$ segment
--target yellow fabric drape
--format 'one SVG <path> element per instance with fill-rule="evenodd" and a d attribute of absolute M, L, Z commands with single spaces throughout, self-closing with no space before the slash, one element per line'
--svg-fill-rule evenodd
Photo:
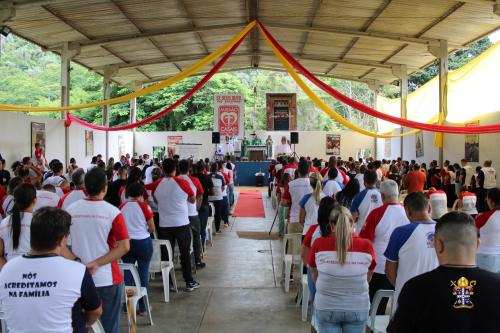
<path fill-rule="evenodd" d="M 316 105 L 333 119 L 350 129 L 365 135 L 378 138 L 390 138 L 404 136 L 412 134 L 420 130 L 414 130 L 400 134 L 396 135 L 380 134 L 373 132 L 368 131 L 357 126 L 348 121 L 333 110 L 312 91 L 304 82 L 299 76 L 289 63 L 274 46 L 268 38 L 264 32 L 263 34 L 268 45 L 269 45 L 276 56 L 280 61 L 287 71 L 292 77 L 300 88 L 304 91 L 313 102 Z"/>
<path fill-rule="evenodd" d="M 500 84 L 500 42 L 492 46 L 480 55 L 459 69 L 448 72 L 448 111 L 445 119 L 438 120 L 438 124 L 449 123 L 464 123 L 476 119 L 482 115 L 500 111 L 500 99 L 498 95 Z M 435 77 L 408 96 L 408 119 L 420 122 L 426 122 L 439 115 L 439 77 Z M 379 96 L 377 100 L 377 109 L 381 112 L 395 116 L 399 116 L 399 109 L 400 99 L 389 99 Z M 378 119 L 378 127 L 380 132 L 388 132 L 401 126 Z"/>
<path fill-rule="evenodd" d="M 133 98 L 146 95 L 155 92 L 178 82 L 183 79 L 196 73 L 214 61 L 227 51 L 241 38 L 256 25 L 256 21 L 252 21 L 240 32 L 229 41 L 207 56 L 198 62 L 192 65 L 183 71 L 159 83 L 126 95 L 101 101 L 97 102 L 83 104 L 63 107 L 35 106 L 11 105 L 0 104 L 0 111 L 27 112 L 67 111 L 114 104 L 123 102 L 127 102 Z"/>

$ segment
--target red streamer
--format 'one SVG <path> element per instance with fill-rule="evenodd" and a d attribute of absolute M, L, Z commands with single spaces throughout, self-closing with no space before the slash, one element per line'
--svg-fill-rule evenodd
<path fill-rule="evenodd" d="M 289 53 L 284 49 L 263 25 L 259 21 L 258 23 L 260 27 L 274 45 L 293 67 L 317 86 L 328 94 L 342 102 L 349 105 L 354 108 L 369 115 L 403 126 L 413 128 L 429 131 L 456 134 L 475 134 L 496 133 L 500 132 L 500 124 L 475 126 L 458 126 L 436 125 L 417 122 L 389 115 L 378 111 L 355 100 L 354 100 L 331 87 L 319 79 L 305 68 Z"/>
<path fill-rule="evenodd" d="M 93 124 L 80 119 L 68 113 L 66 115 L 65 126 L 70 127 L 72 120 L 83 126 L 97 130 L 108 131 L 117 131 L 126 130 L 142 126 L 160 118 L 170 112 L 190 98 L 210 80 L 215 73 L 217 73 L 224 64 L 237 49 L 248 34 L 247 32 L 237 43 L 235 43 L 231 48 L 207 74 L 185 95 L 178 100 L 174 104 L 154 115 L 134 123 L 115 127 L 107 127 Z"/>

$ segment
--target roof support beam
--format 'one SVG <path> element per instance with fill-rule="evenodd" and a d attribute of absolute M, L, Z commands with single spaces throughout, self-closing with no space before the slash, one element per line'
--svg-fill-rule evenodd
<path fill-rule="evenodd" d="M 371 84 L 375 82 L 375 80 L 371 79 L 360 79 L 357 77 L 338 75 L 326 75 L 323 73 L 319 73 L 313 72 L 313 74 L 319 76 L 352 81 L 359 82 L 367 84 Z M 261 66 L 257 69 L 262 70 L 279 72 L 283 72 L 288 73 L 285 69 L 277 67 L 268 67 L 270 66 L 263 67 Z M 172 76 L 171 74 L 166 76 L 162 76 L 154 77 L 150 80 L 144 82 L 145 84 L 152 83 L 164 80 Z M 224 73 L 237 71 L 242 70 L 248 70 L 252 68 L 248 67 L 236 67 L 238 68 L 233 68 L 225 70 L 221 70 L 217 73 Z M 207 74 L 207 71 L 196 74 L 199 75 L 203 75 Z M 380 81 L 376 81 L 380 84 L 381 85 Z"/>
<path fill-rule="evenodd" d="M 127 34 L 121 35 L 111 35 L 107 37 L 95 38 L 71 42 L 70 44 L 79 44 L 82 48 L 90 46 L 99 46 L 110 43 L 117 42 L 146 38 L 161 36 L 173 36 L 181 34 L 197 32 L 205 32 L 217 30 L 241 28 L 246 25 L 242 23 L 236 24 L 217 25 L 204 27 L 188 27 L 173 29 L 168 29 L 154 30 L 142 33 Z M 48 50 L 57 50 L 63 45 L 59 44 L 54 44 L 47 47 Z"/>
<path fill-rule="evenodd" d="M 13 5 L 13 1 L 7 1 L 1 4 L 0 5 L 0 25 L 3 25 L 3 23 L 14 18 L 16 15 L 16 11 Z"/>
<path fill-rule="evenodd" d="M 500 0 L 497 0 L 495 4 L 493 6 L 493 11 L 496 15 L 500 16 Z"/>
<path fill-rule="evenodd" d="M 313 5 L 313 7 L 311 13 L 308 17 L 308 19 L 307 26 L 312 27 L 313 25 L 314 20 L 323 2 L 323 0 L 314 0 Z M 303 35 L 302 45 L 300 50 L 298 54 L 299 56 L 302 55 L 306 46 L 309 35 L 309 31 L 305 31 Z"/>
<path fill-rule="evenodd" d="M 428 45 L 431 43 L 436 41 L 435 39 L 419 37 L 420 38 L 409 36 L 389 33 L 367 32 L 352 30 L 343 29 L 339 29 L 328 27 L 321 26 L 307 27 L 298 25 L 294 25 L 275 23 L 267 23 L 265 27 L 274 28 L 278 28 L 288 30 L 313 32 L 348 36 L 361 37 L 374 39 L 381 40 L 388 40 L 397 41 L 403 43 L 421 45 Z"/>
<path fill-rule="evenodd" d="M 188 19 L 191 21 L 192 28 L 190 29 L 195 29 L 196 27 L 193 18 L 186 5 L 184 1 L 185 0 L 177 0 L 180 6 L 186 14 Z M 202 47 L 205 51 L 206 54 L 209 54 L 209 52 L 208 48 L 202 38 L 200 31 L 196 31 L 195 35 L 196 35 Z"/>
<path fill-rule="evenodd" d="M 375 61 L 355 59 L 342 59 L 311 55 L 305 55 L 299 56 L 295 53 L 295 57 L 300 60 L 305 60 L 323 62 L 338 64 L 344 64 L 364 66 L 371 67 L 392 69 L 395 66 L 400 66 L 400 64 L 392 63 L 384 63 Z M 196 61 L 205 57 L 205 54 L 196 54 L 192 55 L 179 56 L 168 58 L 163 58 L 149 59 L 144 61 L 130 62 L 126 62 L 118 64 L 113 64 L 120 68 L 131 68 L 150 65 L 156 65 L 189 61 Z M 273 52 L 241 52 L 233 54 L 233 56 L 263 56 L 274 57 Z M 96 67 L 95 70 L 102 70 L 104 66 L 102 67 Z"/>
<path fill-rule="evenodd" d="M 248 22 L 258 19 L 258 0 L 247 0 L 248 12 Z M 252 52 L 257 53 L 259 49 L 259 30 L 255 27 L 251 33 L 251 42 Z M 252 58 L 251 62 L 251 66 L 255 68 L 259 66 L 259 60 L 260 60 L 259 56 L 255 54 Z"/>

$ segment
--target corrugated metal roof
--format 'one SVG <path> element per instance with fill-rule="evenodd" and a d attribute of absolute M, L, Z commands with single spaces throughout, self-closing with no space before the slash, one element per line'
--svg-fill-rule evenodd
<path fill-rule="evenodd" d="M 493 12 L 494 0 L 467 0 L 463 1 L 443 0 L 243 0 L 150 0 L 146 1 L 126 0 L 13 0 L 15 16 L 2 24 L 9 26 L 18 35 L 56 52 L 66 42 L 81 46 L 81 51 L 73 60 L 102 74 L 105 65 L 117 65 L 121 68 L 113 78 L 117 82 L 124 85 L 134 81 L 149 82 L 173 75 L 226 42 L 254 17 L 259 19 L 288 51 L 296 55 L 306 67 L 314 73 L 362 81 L 373 80 L 389 83 L 396 79 L 388 65 L 407 64 L 409 73 L 422 68 L 436 59 L 426 48 L 430 40 L 444 39 L 449 41 L 449 52 L 458 49 L 500 27 L 500 16 Z M 281 68 L 279 61 L 272 56 L 271 51 L 260 34 L 251 34 L 236 53 L 235 57 L 226 63 L 224 70 L 238 69 L 256 66 L 264 68 Z"/>

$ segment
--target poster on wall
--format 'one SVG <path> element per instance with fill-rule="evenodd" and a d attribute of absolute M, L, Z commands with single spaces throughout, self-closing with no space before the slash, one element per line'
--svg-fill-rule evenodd
<path fill-rule="evenodd" d="M 119 135 L 118 138 L 118 156 L 120 157 L 125 155 L 126 153 L 125 138 L 121 135 Z"/>
<path fill-rule="evenodd" d="M 326 134 L 326 155 L 333 155 L 337 156 L 340 155 L 340 135 L 330 134 Z"/>
<path fill-rule="evenodd" d="M 214 131 L 220 132 L 220 137 L 238 137 L 242 140 L 244 133 L 244 111 L 245 109 L 244 98 L 242 94 L 218 94 L 214 96 Z"/>
<path fill-rule="evenodd" d="M 183 139 L 183 137 L 181 136 L 167 136 L 167 145 L 168 157 L 172 157 L 177 154 L 178 154 L 177 149 L 177 145 L 178 143 L 182 143 Z"/>
<path fill-rule="evenodd" d="M 31 151 L 32 157 L 36 157 L 37 159 L 41 158 L 39 156 L 35 156 L 35 144 L 40 144 L 40 148 L 43 155 L 44 156 L 45 156 L 46 150 L 46 140 L 45 123 L 31 122 Z"/>
<path fill-rule="evenodd" d="M 390 138 L 386 138 L 384 144 L 384 155 L 386 158 L 390 158 L 391 154 L 391 140 Z"/>
<path fill-rule="evenodd" d="M 94 144 L 93 131 L 85 130 L 85 152 L 86 156 L 94 156 Z"/>
<path fill-rule="evenodd" d="M 479 162 L 479 135 L 477 134 L 466 134 L 465 137 L 465 159 L 470 162 Z M 479 125 L 479 121 L 475 121 L 470 123 L 466 123 L 465 126 L 477 126 Z"/>
<path fill-rule="evenodd" d="M 423 131 L 419 131 L 415 134 L 415 138 L 416 156 L 417 158 L 425 156 L 424 155 L 424 146 Z"/>
<path fill-rule="evenodd" d="M 161 160 L 164 158 L 166 151 L 165 146 L 153 146 L 152 149 L 152 155 L 155 160 L 157 158 Z"/>

